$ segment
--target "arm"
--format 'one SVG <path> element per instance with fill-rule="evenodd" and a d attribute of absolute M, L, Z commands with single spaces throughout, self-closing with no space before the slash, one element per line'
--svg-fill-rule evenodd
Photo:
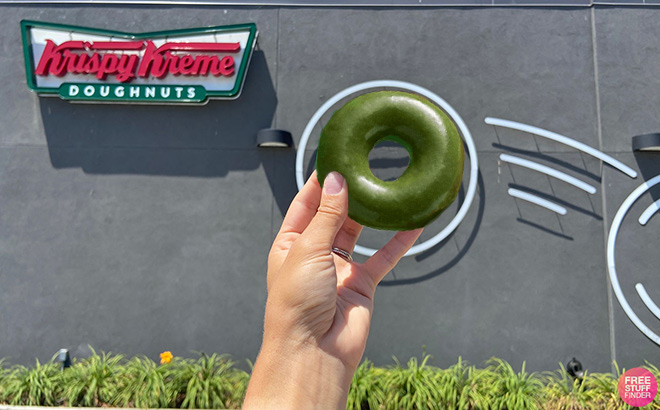
<path fill-rule="evenodd" d="M 322 190 L 314 173 L 291 204 L 269 254 L 267 283 L 268 295 L 266 306 L 263 344 L 252 374 L 243 409 L 344 409 L 353 374 L 358 365 L 366 346 L 376 286 L 413 244 L 422 230 L 399 232 L 381 249 L 363 264 L 346 260 L 332 252 L 333 246 L 352 252 L 363 227 L 348 218 L 348 191 L 345 180 L 337 173 L 332 172 L 325 180 Z"/>

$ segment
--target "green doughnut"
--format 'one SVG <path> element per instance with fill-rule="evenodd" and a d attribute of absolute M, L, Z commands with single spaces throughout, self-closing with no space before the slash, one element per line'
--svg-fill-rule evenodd
<path fill-rule="evenodd" d="M 426 226 L 441 214 L 456 198 L 462 180 L 464 156 L 463 144 L 455 125 L 445 112 L 425 98 L 410 93 L 394 91 L 381 91 L 362 95 L 350 101 L 334 113 L 321 132 L 316 161 L 317 177 L 321 185 L 330 172 L 337 171 L 346 179 L 349 192 L 349 216 L 361 225 L 384 230 L 410 230 Z M 368 156 L 376 144 L 384 140 L 394 141 L 406 148 L 410 158 L 409 166 L 396 181 L 381 181 L 370 170 Z"/>

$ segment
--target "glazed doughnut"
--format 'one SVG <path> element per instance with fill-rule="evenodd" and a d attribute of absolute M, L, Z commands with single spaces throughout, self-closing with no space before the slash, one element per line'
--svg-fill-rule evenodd
<path fill-rule="evenodd" d="M 316 165 L 318 181 L 322 184 L 329 172 L 336 171 L 343 175 L 347 182 L 349 193 L 349 216 L 361 225 L 384 230 L 411 230 L 425 226 L 439 216 L 456 198 L 462 180 L 464 156 L 463 143 L 454 124 L 447 114 L 427 99 L 415 94 L 397 91 L 380 91 L 362 95 L 350 101 L 334 113 L 321 132 L 317 153 Z M 410 159 L 408 167 L 400 177 L 393 181 L 382 181 L 370 171 L 368 156 L 375 145 L 382 141 L 395 141 L 408 151 Z"/>

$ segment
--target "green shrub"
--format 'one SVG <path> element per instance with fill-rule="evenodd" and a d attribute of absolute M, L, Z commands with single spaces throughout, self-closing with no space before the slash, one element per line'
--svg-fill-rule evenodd
<path fill-rule="evenodd" d="M 618 391 L 618 381 L 622 373 L 616 365 L 616 375 L 609 373 L 594 373 L 587 379 L 583 383 L 585 384 L 585 388 L 591 390 L 596 397 L 597 407 L 600 410 L 632 410 L 632 407 L 626 404 L 620 397 Z"/>
<path fill-rule="evenodd" d="M 4 359 L 0 359 L 0 404 L 7 404 L 4 400 L 5 379 L 7 371 L 4 367 Z"/>
<path fill-rule="evenodd" d="M 437 383 L 437 369 L 427 365 L 427 363 L 431 356 L 425 354 L 420 364 L 416 358 L 412 358 L 408 361 L 407 367 L 403 368 L 395 357 L 396 365 L 388 369 L 383 376 L 383 385 L 386 392 L 385 409 L 390 410 L 441 410 L 440 403 L 439 387 Z"/>
<path fill-rule="evenodd" d="M 233 368 L 234 363 L 225 356 L 214 354 L 210 356 L 203 354 L 197 361 L 181 359 L 173 361 L 166 374 L 171 381 L 173 396 L 173 406 L 192 409 L 217 409 L 240 408 L 246 390 L 249 376 L 244 372 Z"/>
<path fill-rule="evenodd" d="M 404 368 L 396 359 L 394 365 L 382 369 L 365 359 L 355 372 L 348 395 L 347 410 L 633 410 L 618 397 L 618 380 L 622 373 L 617 366 L 615 374 L 586 372 L 581 381 L 573 379 L 562 365 L 556 372 L 546 372 L 541 376 L 526 373 L 524 362 L 520 372 L 516 372 L 506 361 L 494 358 L 488 361 L 486 368 L 480 369 L 459 359 L 456 364 L 444 370 L 429 365 L 430 355 L 423 354 L 420 362 L 415 358 L 410 359 Z M 61 372 L 58 364 L 52 360 L 42 365 L 38 360 L 33 367 L 16 365 L 6 369 L 0 359 L 0 403 L 15 405 L 65 406 L 113 406 L 143 408 L 238 409 L 242 403 L 249 379 L 249 374 L 234 367 L 234 362 L 221 355 L 202 355 L 196 360 L 175 357 L 170 363 L 160 365 L 145 357 L 136 357 L 126 361 L 123 356 L 103 353 L 99 355 L 93 349 L 90 358 L 75 361 L 71 367 Z M 645 410 L 660 410 L 660 396 L 656 398 Z M 647 362 L 646 366 L 660 381 L 660 370 Z"/>
<path fill-rule="evenodd" d="M 120 367 L 124 356 L 102 352 L 99 356 L 92 348 L 92 355 L 86 359 L 78 361 L 74 360 L 72 366 L 64 371 L 62 380 L 63 386 L 62 396 L 67 406 L 97 407 L 103 405 L 112 403 L 115 399 L 119 382 Z"/>
<path fill-rule="evenodd" d="M 490 364 L 489 369 L 496 375 L 491 382 L 491 387 L 488 392 L 490 400 L 490 407 L 495 410 L 538 410 L 542 407 L 539 398 L 544 386 L 541 381 L 534 373 L 530 374 L 526 373 L 525 368 L 525 362 L 523 362 L 521 371 L 516 373 L 510 364 L 498 358 L 493 358 L 489 360 Z"/>
<path fill-rule="evenodd" d="M 0 391 L 2 395 L 0 401 L 13 405 L 48 406 L 53 406 L 59 404 L 57 400 L 60 375 L 59 366 L 51 361 L 42 365 L 37 359 L 35 366 L 32 368 L 20 365 L 15 365 L 8 371 L 2 371 L 2 387 Z"/>
<path fill-rule="evenodd" d="M 354 374 L 348 396 L 347 406 L 347 410 L 379 410 L 385 404 L 385 393 L 382 384 L 384 370 L 374 367 L 372 362 L 366 359 L 356 370 Z"/>
<path fill-rule="evenodd" d="M 646 366 L 642 366 L 652 373 L 655 378 L 656 382 L 658 382 L 658 392 L 660 392 L 660 370 L 655 366 L 648 362 L 646 362 Z M 653 400 L 654 401 L 645 408 L 651 410 L 660 410 L 660 394 L 657 394 Z"/>
<path fill-rule="evenodd" d="M 133 357 L 126 365 L 118 367 L 117 374 L 117 378 L 119 381 L 118 390 L 113 401 L 113 405 L 124 407 L 151 408 L 168 408 L 173 398 L 172 388 L 166 384 L 166 374 L 170 365 L 159 366 L 153 361 L 145 357 Z"/>
<path fill-rule="evenodd" d="M 591 388 L 593 376 L 586 371 L 582 380 L 575 379 L 569 375 L 561 363 L 560 368 L 557 372 L 551 373 L 546 373 L 544 393 L 542 399 L 544 403 L 544 409 L 549 410 L 599 410 L 602 404 L 597 390 Z"/>
<path fill-rule="evenodd" d="M 441 408 L 461 410 L 486 410 L 489 408 L 488 399 L 488 389 L 493 376 L 491 371 L 487 369 L 477 369 L 464 363 L 459 356 L 458 363 L 445 370 L 438 371 L 436 383 L 438 390 Z"/>
<path fill-rule="evenodd" d="M 658 390 L 660 393 L 660 370 L 655 366 L 647 362 L 645 368 L 650 371 L 654 376 L 658 384 Z M 647 406 L 651 409 L 656 410 L 660 410 L 660 394 L 657 394 L 651 405 Z"/>

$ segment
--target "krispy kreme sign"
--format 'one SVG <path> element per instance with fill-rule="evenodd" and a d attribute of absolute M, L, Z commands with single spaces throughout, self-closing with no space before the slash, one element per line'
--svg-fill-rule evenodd
<path fill-rule="evenodd" d="M 21 24 L 28 87 L 37 93 L 47 95 L 56 95 L 65 100 L 89 102 L 147 103 L 204 103 L 210 98 L 235 99 L 240 94 L 257 36 L 256 25 L 251 23 L 238 25 L 135 34 L 23 20 Z"/>

